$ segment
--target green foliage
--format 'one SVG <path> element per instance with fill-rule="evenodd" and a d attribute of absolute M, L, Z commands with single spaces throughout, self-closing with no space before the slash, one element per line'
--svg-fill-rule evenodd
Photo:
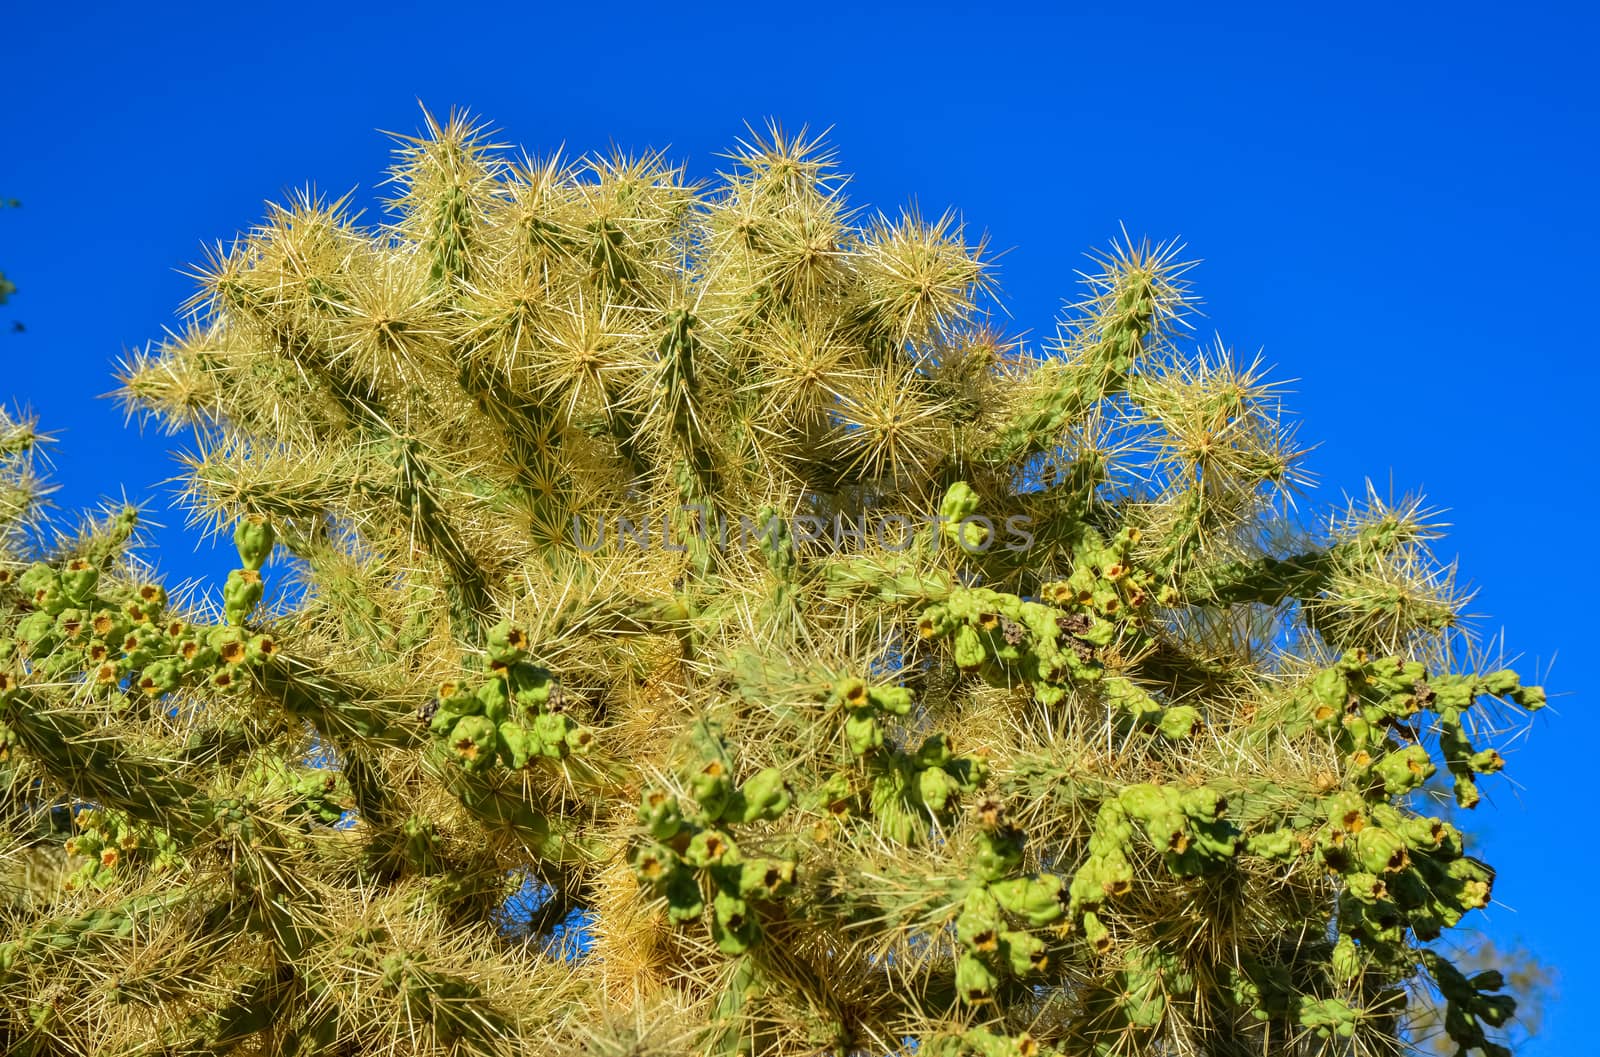
<path fill-rule="evenodd" d="M 12 1054 L 858 1054 L 904 1050 L 946 1055 L 1399 1053 L 1414 992 L 1458 1048 L 1490 1054 L 1515 1005 L 1496 973 L 1458 971 L 1434 943 L 1490 901 L 1494 876 L 1451 823 L 1410 807 L 1423 783 L 1448 777 L 1461 809 L 1488 793 L 1503 763 L 1491 739 L 1545 697 L 1514 674 L 1478 662 L 1420 508 L 1369 501 L 1281 548 L 1300 459 L 1269 383 L 1226 353 L 1184 347 L 1187 290 L 1175 248 L 1125 244 L 1106 255 L 1049 349 L 1034 355 L 991 326 L 992 268 L 953 216 L 856 219 L 817 143 L 776 133 L 739 147 L 720 183 L 695 187 L 658 155 L 508 163 L 468 120 L 429 120 L 428 135 L 400 142 L 389 223 L 362 229 L 341 203 L 299 198 L 207 263 L 186 330 L 122 371 L 127 401 L 166 427 L 201 432 L 186 478 L 195 513 L 235 541 L 241 563 L 212 594 L 168 592 L 137 560 L 137 510 L 112 510 L 59 537 L 40 522 L 32 424 L 0 422 L 0 919 L 0 1044 Z"/>

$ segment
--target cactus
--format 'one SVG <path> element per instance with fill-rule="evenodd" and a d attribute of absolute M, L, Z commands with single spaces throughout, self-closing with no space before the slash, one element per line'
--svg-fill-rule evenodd
<path fill-rule="evenodd" d="M 400 140 L 389 223 L 362 228 L 345 200 L 294 199 L 204 265 L 186 329 L 126 364 L 120 382 L 132 408 L 203 437 L 186 479 L 195 517 L 233 538 L 240 564 L 220 583 L 169 595 L 142 558 L 138 508 L 109 509 L 65 526 L 43 519 L 34 424 L 0 417 L 0 922 L 0 1047 L 11 1053 L 511 1054 L 621 1051 L 615 1018 L 671 1025 L 673 1052 L 761 1055 L 921 1051 L 945 1055 L 1397 1051 L 1404 994 L 1436 989 L 1453 1044 L 1493 1056 L 1513 1002 L 1493 975 L 1464 976 L 1433 945 L 1489 903 L 1495 876 L 1454 826 L 1415 811 L 1415 792 L 1437 775 L 1466 807 L 1503 787 L 1494 736 L 1546 698 L 1511 671 L 1470 671 L 1461 605 L 1419 506 L 1367 502 L 1312 527 L 1281 524 L 1278 499 L 1301 475 L 1270 381 L 1225 353 L 1185 345 L 1189 293 L 1177 246 L 1119 245 L 1101 259 L 1053 348 L 1034 354 L 993 328 L 991 263 L 952 217 L 857 220 L 825 149 L 775 130 L 740 147 L 720 183 L 699 187 L 659 155 L 512 162 L 470 119 L 429 119 L 426 134 Z"/>

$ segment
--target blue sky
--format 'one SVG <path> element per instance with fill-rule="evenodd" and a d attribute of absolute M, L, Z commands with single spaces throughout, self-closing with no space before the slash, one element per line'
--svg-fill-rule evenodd
<path fill-rule="evenodd" d="M 158 337 L 192 287 L 179 269 L 300 185 L 369 196 L 388 157 L 382 130 L 416 131 L 419 98 L 436 110 L 467 105 L 531 151 L 663 147 L 705 176 L 749 121 L 830 127 L 858 204 L 956 207 L 1006 253 L 999 268 L 1015 330 L 1046 333 L 1087 252 L 1119 232 L 1188 241 L 1206 314 L 1199 331 L 1278 365 L 1321 483 L 1312 502 L 1336 503 L 1372 479 L 1384 493 L 1422 489 L 1455 526 L 1445 547 L 1474 586 L 1479 623 L 1561 696 L 1514 748 L 1477 818 L 1502 904 L 1478 924 L 1500 943 L 1523 941 L 1562 970 L 1561 993 L 1529 1055 L 1589 1053 L 1580 1002 L 1600 992 L 1593 877 L 1600 869 L 1594 826 L 1564 814 L 1593 783 L 1600 729 L 1590 697 L 1600 666 L 1591 612 L 1600 563 L 1586 536 L 1598 513 L 1592 324 L 1600 228 L 1593 170 L 1600 153 L 1600 89 L 1591 70 L 1600 17 L 1579 5 L 1224 5 L 896 6 L 623 3 L 490 6 L 458 0 L 425 5 L 23 5 L 0 20 L 0 194 L 24 205 L 0 214 L 0 264 L 22 291 L 2 310 L 0 348 L 0 400 L 28 403 L 61 438 L 56 456 L 63 506 L 118 492 L 167 495 L 169 440 L 126 428 L 106 392 L 120 351 Z M 177 576 L 227 567 L 185 537 L 172 510 L 160 562 Z"/>

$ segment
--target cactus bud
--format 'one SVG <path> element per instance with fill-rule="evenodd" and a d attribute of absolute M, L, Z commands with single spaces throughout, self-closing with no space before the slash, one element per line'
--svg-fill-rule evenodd
<path fill-rule="evenodd" d="M 1000 943 L 1001 950 L 1013 974 L 1023 978 L 1032 972 L 1043 970 L 1047 965 L 1046 945 L 1043 940 L 1029 933 L 1020 931 L 1006 931 L 1001 934 Z"/>
<path fill-rule="evenodd" d="M 732 798 L 733 788 L 731 779 L 723 762 L 715 759 L 706 763 L 700 771 L 691 778 L 690 786 L 691 792 L 708 818 L 719 819 Z"/>
<path fill-rule="evenodd" d="M 759 924 L 743 899 L 726 891 L 718 891 L 713 903 L 712 938 L 722 953 L 732 956 L 743 954 L 759 940 Z"/>
<path fill-rule="evenodd" d="M 82 558 L 74 558 L 68 562 L 60 577 L 61 588 L 67 600 L 74 606 L 86 606 L 92 601 L 100 576 L 100 570 L 96 565 Z"/>
<path fill-rule="evenodd" d="M 1437 771 L 1426 749 L 1419 745 L 1411 745 L 1397 752 L 1390 753 L 1378 762 L 1374 770 L 1384 786 L 1385 792 L 1391 795 L 1399 795 L 1419 788 Z"/>
<path fill-rule="evenodd" d="M 916 799 L 930 811 L 936 814 L 943 814 L 950 810 L 951 802 L 960 792 L 960 783 L 946 771 L 939 767 L 930 767 L 917 773 Z"/>
<path fill-rule="evenodd" d="M 665 893 L 668 903 L 668 916 L 671 921 L 679 924 L 699 918 L 704 911 L 704 903 L 700 884 L 689 870 L 674 870 L 667 883 Z"/>
<path fill-rule="evenodd" d="M 949 736 L 942 732 L 929 735 L 913 755 L 913 765 L 919 769 L 941 768 L 952 761 L 953 753 Z"/>
<path fill-rule="evenodd" d="M 851 752 L 857 755 L 865 755 L 883 747 L 883 732 L 873 711 L 868 708 L 854 710 L 846 720 L 843 728 L 847 744 Z"/>
<path fill-rule="evenodd" d="M 954 661 L 957 667 L 965 671 L 974 670 L 983 665 L 987 658 L 987 653 L 978 632 L 970 625 L 964 624 L 958 628 L 954 643 Z"/>
<path fill-rule="evenodd" d="M 912 706 L 912 693 L 908 688 L 897 686 L 872 687 L 869 691 L 869 700 L 875 706 L 894 715 L 903 716 L 908 714 Z"/>
<path fill-rule="evenodd" d="M 631 869 L 641 885 L 657 893 L 665 892 L 673 877 L 681 871 L 680 860 L 671 849 L 661 844 L 647 844 L 638 848 L 632 856 Z"/>
<path fill-rule="evenodd" d="M 744 802 L 740 822 L 750 822 L 763 819 L 776 819 L 787 810 L 792 800 L 792 796 L 787 786 L 781 770 L 774 766 L 763 770 L 746 782 L 740 791 Z"/>
<path fill-rule="evenodd" d="M 1000 982 L 998 978 L 982 959 L 970 952 L 966 952 L 958 959 L 955 977 L 956 988 L 961 1000 L 970 1005 L 984 1004 L 992 1000 L 994 992 Z"/>
<path fill-rule="evenodd" d="M 240 625 L 261 601 L 265 589 L 259 571 L 248 569 L 239 569 L 230 572 L 223 589 L 225 615 L 229 624 Z M 148 617 L 148 609 L 142 609 Z"/>
<path fill-rule="evenodd" d="M 468 771 L 479 771 L 489 766 L 495 759 L 498 739 L 498 731 L 496 723 L 484 716 L 465 716 L 456 723 L 449 736 L 449 746 L 460 764 Z"/>
<path fill-rule="evenodd" d="M 1349 985 L 1359 979 L 1362 973 L 1364 960 L 1361 951 L 1349 936 L 1341 935 L 1335 946 L 1331 956 L 1331 966 L 1335 980 L 1342 984 Z"/>
<path fill-rule="evenodd" d="M 1002 879 L 1019 865 L 1022 859 L 1022 843 L 1020 835 L 1012 831 L 979 832 L 977 840 L 977 847 L 973 860 L 975 875 L 983 881 L 994 881 Z"/>
<path fill-rule="evenodd" d="M 260 570 L 270 555 L 275 542 L 275 534 L 272 524 L 265 517 L 255 514 L 247 514 L 236 523 L 233 537 L 242 565 L 249 570 Z"/>
<path fill-rule="evenodd" d="M 1061 877 L 1051 874 L 1044 874 L 1037 877 L 1016 879 L 996 882 L 990 885 L 990 891 L 999 905 L 1007 912 L 1025 920 L 1030 927 L 1040 927 L 1058 921 L 1065 911 L 1061 901 L 1063 886 Z"/>
<path fill-rule="evenodd" d="M 527 636 L 523 631 L 506 621 L 502 621 L 488 632 L 486 644 L 489 659 L 493 664 L 508 668 L 526 659 L 529 644 Z"/>
<path fill-rule="evenodd" d="M 708 829 L 695 833 L 684 854 L 685 861 L 698 868 L 709 868 L 725 864 L 734 865 L 738 860 L 738 853 L 730 838 L 720 831 Z"/>
<path fill-rule="evenodd" d="M 852 677 L 842 681 L 835 687 L 835 697 L 846 706 L 853 709 L 864 708 L 870 701 L 870 693 L 866 684 L 862 679 Z"/>
<path fill-rule="evenodd" d="M 1394 873 L 1404 869 L 1410 863 L 1405 840 L 1395 832 L 1378 826 L 1368 825 L 1354 836 L 1355 854 L 1363 869 L 1372 874 Z"/>
<path fill-rule="evenodd" d="M 676 836 L 684 822 L 676 799 L 660 789 L 644 792 L 638 812 L 638 818 L 654 839 L 664 841 Z"/>
<path fill-rule="evenodd" d="M 1094 912 L 1090 911 L 1085 913 L 1083 917 L 1083 931 L 1085 939 L 1096 954 L 1103 955 L 1109 952 L 1113 944 L 1112 938 L 1109 932 Z"/>
<path fill-rule="evenodd" d="M 738 883 L 740 895 L 746 898 L 757 898 L 776 899 L 787 893 L 793 886 L 795 875 L 795 864 L 789 860 L 771 859 L 760 859 L 746 862 L 740 867 Z"/>
<path fill-rule="evenodd" d="M 1002 922 L 999 902 L 985 887 L 974 887 L 968 892 L 956 921 L 956 938 L 971 950 L 982 952 L 997 951 Z"/>

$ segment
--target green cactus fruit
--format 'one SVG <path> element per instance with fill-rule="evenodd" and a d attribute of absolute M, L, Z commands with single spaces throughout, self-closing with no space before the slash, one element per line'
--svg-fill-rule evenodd
<path fill-rule="evenodd" d="M 89 618 L 89 625 L 91 633 L 97 640 L 108 643 L 118 643 L 131 631 L 132 624 L 120 611 L 109 608 L 102 608 L 95 611 Z"/>
<path fill-rule="evenodd" d="M 1446 857 L 1453 857 L 1461 852 L 1461 834 L 1453 825 L 1436 818 L 1411 818 L 1402 820 L 1399 829 L 1402 836 L 1413 850 L 1434 852 Z"/>
<path fill-rule="evenodd" d="M 974 887 L 967 893 L 956 921 L 956 935 L 958 940 L 970 950 L 987 953 L 998 951 L 999 937 L 1003 924 L 1000 905 L 995 897 L 985 887 Z"/>
<path fill-rule="evenodd" d="M 1061 900 L 1064 888 L 1062 877 L 1052 874 L 1043 874 L 1038 876 L 996 882 L 990 885 L 991 894 L 1005 911 L 1022 919 L 1031 927 L 1041 927 L 1058 921 L 1066 912 Z"/>
<path fill-rule="evenodd" d="M 941 500 L 939 511 L 940 518 L 947 523 L 957 523 L 977 512 L 980 505 L 980 499 L 976 492 L 964 481 L 957 481 L 950 486 Z"/>
<path fill-rule="evenodd" d="M 137 685 L 146 696 L 157 697 L 170 693 L 179 687 L 183 670 L 179 664 L 170 660 L 161 660 L 144 667 Z"/>
<path fill-rule="evenodd" d="M 679 869 L 671 872 L 666 884 L 664 893 L 668 904 L 668 918 L 675 924 L 682 924 L 701 918 L 705 908 L 701 885 L 690 870 Z"/>
<path fill-rule="evenodd" d="M 678 834 L 683 825 L 683 818 L 676 798 L 661 789 L 652 789 L 643 794 L 638 812 L 638 820 L 657 841 L 670 840 Z"/>
<path fill-rule="evenodd" d="M 168 594 L 161 584 L 153 582 L 141 582 L 134 587 L 134 598 L 129 604 L 139 610 L 139 614 L 134 616 L 135 621 L 150 623 L 159 622 L 168 604 Z"/>
<path fill-rule="evenodd" d="M 1201 721 L 1200 713 L 1195 707 L 1187 705 L 1179 705 L 1164 709 L 1157 724 L 1157 729 L 1162 736 L 1170 740 L 1181 740 L 1191 737 Z"/>
<path fill-rule="evenodd" d="M 659 843 L 643 844 L 633 852 L 630 863 L 632 871 L 641 886 L 657 894 L 666 893 L 674 877 L 683 872 L 681 862 L 671 848 Z"/>
<path fill-rule="evenodd" d="M 978 632 L 970 624 L 963 624 L 957 630 L 954 642 L 954 663 L 964 671 L 972 671 L 982 666 L 987 661 L 987 652 Z"/>
<path fill-rule="evenodd" d="M 1357 832 L 1368 823 L 1367 805 L 1361 797 L 1355 794 L 1340 792 L 1327 797 L 1322 804 L 1323 812 L 1331 827 L 1337 830 L 1349 832 Z"/>
<path fill-rule="evenodd" d="M 28 655 L 33 658 L 41 658 L 52 652 L 62 642 L 62 637 L 56 625 L 55 617 L 47 612 L 40 611 L 32 613 L 18 621 L 15 627 L 15 634 L 18 642 L 24 646 Z"/>
<path fill-rule="evenodd" d="M 894 715 L 905 716 L 910 712 L 913 702 L 912 692 L 907 688 L 899 686 L 872 687 L 869 691 L 869 701 L 875 706 Z"/>
<path fill-rule="evenodd" d="M 1453 788 L 1455 800 L 1459 807 L 1466 809 L 1475 808 L 1481 799 L 1481 794 L 1474 779 L 1470 773 L 1455 774 Z"/>
<path fill-rule="evenodd" d="M 1291 829 L 1283 828 L 1249 835 L 1245 840 L 1245 850 L 1249 854 L 1286 862 L 1291 862 L 1299 856 L 1301 849 L 1299 834 Z"/>
<path fill-rule="evenodd" d="M 231 571 L 223 587 L 224 613 L 229 624 L 240 626 L 262 600 L 264 587 L 259 571 L 246 569 Z"/>
<path fill-rule="evenodd" d="M 517 705 L 531 715 L 545 708 L 549 702 L 555 684 L 550 672 L 543 668 L 524 663 L 511 666 L 507 672 L 507 684 Z"/>
<path fill-rule="evenodd" d="M 88 637 L 88 622 L 83 610 L 72 607 L 65 608 L 56 616 L 55 623 L 57 631 L 66 642 L 80 643 Z"/>
<path fill-rule="evenodd" d="M 1346 892 L 1355 899 L 1364 904 L 1375 904 L 1388 899 L 1388 893 L 1386 882 L 1375 874 L 1363 872 L 1345 874 Z"/>
<path fill-rule="evenodd" d="M 947 734 L 940 732 L 928 736 L 922 743 L 912 756 L 912 764 L 919 769 L 942 767 L 950 763 L 953 758 L 953 752 L 950 739 Z"/>
<path fill-rule="evenodd" d="M 1361 950 L 1349 935 L 1340 935 L 1331 955 L 1331 967 L 1334 979 L 1341 984 L 1350 985 L 1357 981 L 1362 975 L 1365 959 Z"/>
<path fill-rule="evenodd" d="M 497 725 L 511 717 L 511 700 L 505 679 L 491 677 L 478 687 L 475 696 L 479 706 L 477 711 Z"/>
<path fill-rule="evenodd" d="M 566 755 L 568 750 L 567 737 L 574 728 L 571 718 L 563 714 L 546 713 L 535 717 L 532 727 L 533 737 L 540 745 L 541 754 L 548 758 L 559 759 Z"/>
<path fill-rule="evenodd" d="M 1464 857 L 1450 862 L 1445 870 L 1446 876 L 1454 889 L 1456 900 L 1463 909 L 1482 909 L 1488 906 L 1491 899 L 1494 876 L 1493 870 L 1479 860 L 1469 857 Z"/>
<path fill-rule="evenodd" d="M 1505 978 L 1501 970 L 1491 969 L 1479 972 L 1468 979 L 1468 984 L 1474 991 L 1485 992 L 1501 991 L 1505 986 Z"/>
<path fill-rule="evenodd" d="M 957 992 L 963 1002 L 969 1005 L 979 1005 L 991 1002 L 1001 981 L 983 959 L 969 951 L 962 954 L 957 961 L 955 979 Z"/>
<path fill-rule="evenodd" d="M 1376 764 L 1374 771 L 1383 783 L 1385 792 L 1391 795 L 1400 795 L 1419 788 L 1437 771 L 1426 749 L 1420 745 L 1411 745 L 1387 755 Z"/>
<path fill-rule="evenodd" d="M 705 764 L 690 780 L 690 790 L 706 817 L 712 820 L 720 819 L 733 798 L 733 784 L 726 765 L 720 759 L 713 759 Z"/>
<path fill-rule="evenodd" d="M 865 755 L 881 748 L 883 744 L 883 732 L 873 710 L 864 708 L 853 711 L 846 720 L 843 728 L 847 744 L 851 752 L 858 756 Z"/>
<path fill-rule="evenodd" d="M 429 722 L 429 728 L 433 733 L 443 736 L 448 734 L 459 720 L 465 716 L 481 714 L 482 704 L 474 695 L 467 693 L 461 685 L 451 680 L 441 685 L 436 700 L 436 705 Z"/>
<path fill-rule="evenodd" d="M 1320 729 L 1332 729 L 1339 721 L 1344 712 L 1349 696 L 1349 688 L 1346 673 L 1338 668 L 1328 668 L 1318 672 L 1307 688 L 1306 695 L 1310 711 L 1309 718 Z"/>
<path fill-rule="evenodd" d="M 595 742 L 594 732 L 591 728 L 574 723 L 569 726 L 564 740 L 567 752 L 571 754 L 580 756 L 587 755 L 593 747 Z"/>
<path fill-rule="evenodd" d="M 255 514 L 247 514 L 236 523 L 233 538 L 241 563 L 246 569 L 259 571 L 269 557 L 275 544 L 275 531 L 270 521 L 263 516 Z"/>
<path fill-rule="evenodd" d="M 508 720 L 498 724 L 498 749 L 501 762 L 510 769 L 519 770 L 526 767 L 531 758 L 539 754 L 539 745 L 531 731 L 520 722 L 515 720 Z"/>
<path fill-rule="evenodd" d="M 1180 799 L 1181 807 L 1185 815 L 1197 822 L 1211 822 L 1223 818 L 1228 806 L 1225 796 L 1210 786 L 1203 786 L 1181 792 Z"/>
<path fill-rule="evenodd" d="M 59 576 L 55 569 L 43 562 L 33 562 L 17 579 L 17 589 L 24 599 L 34 599 L 41 590 L 56 588 L 59 584 Z"/>
<path fill-rule="evenodd" d="M 834 698 L 848 708 L 855 709 L 863 708 L 870 704 L 871 698 L 869 688 L 863 679 L 852 677 L 840 681 L 834 688 Z"/>
<path fill-rule="evenodd" d="M 950 633 L 956 626 L 956 622 L 944 605 L 933 605 L 924 610 L 918 618 L 918 635 L 925 640 L 940 638 Z"/>
<path fill-rule="evenodd" d="M 750 910 L 747 901 L 736 892 L 732 892 L 725 889 L 719 889 L 714 897 L 712 907 L 715 918 L 726 925 L 740 926 L 750 916 Z"/>
<path fill-rule="evenodd" d="M 787 810 L 793 799 L 781 770 L 771 766 L 759 772 L 743 785 L 740 791 L 743 801 L 743 809 L 739 821 L 746 822 L 777 819 Z"/>
<path fill-rule="evenodd" d="M 492 664 L 506 669 L 526 659 L 529 643 L 526 633 L 506 620 L 489 630 L 486 641 L 487 655 Z"/>
<path fill-rule="evenodd" d="M 74 558 L 69 561 L 60 576 L 60 584 L 65 597 L 72 606 L 87 606 L 91 604 L 100 578 L 100 570 L 96 565 L 83 558 Z"/>
<path fill-rule="evenodd" d="M 1341 1000 L 1332 998 L 1317 999 L 1302 995 L 1300 1000 L 1297 1018 L 1301 1026 L 1313 1030 L 1317 1037 L 1326 1039 L 1335 1034 L 1342 1038 L 1352 1038 L 1356 1024 L 1357 1013 Z"/>
<path fill-rule="evenodd" d="M 714 943 L 722 953 L 732 956 L 744 954 L 759 941 L 760 933 L 758 922 L 743 899 L 724 891 L 718 893 L 714 899 L 711 932 Z"/>
<path fill-rule="evenodd" d="M 972 863 L 974 875 L 985 882 L 1001 880 L 1016 869 L 1022 860 L 1023 854 L 1021 834 L 1008 830 L 998 830 L 994 832 L 980 832 L 976 842 L 976 848 Z"/>
<path fill-rule="evenodd" d="M 951 810 L 952 800 L 958 796 L 961 790 L 961 785 L 957 780 L 941 767 L 931 767 L 917 772 L 916 799 L 932 813 L 942 815 Z"/>
<path fill-rule="evenodd" d="M 1495 749 L 1487 749 L 1472 754 L 1467 761 L 1468 765 L 1473 772 L 1480 774 L 1491 774 L 1498 773 L 1504 766 L 1504 759 Z"/>
<path fill-rule="evenodd" d="M 1000 944 L 1002 954 L 1014 976 L 1025 977 L 1031 973 L 1044 970 L 1048 964 L 1045 941 L 1031 934 L 1021 931 L 1006 931 L 1001 933 Z"/>
<path fill-rule="evenodd" d="M 1146 822 L 1181 806 L 1176 791 L 1150 783 L 1137 783 L 1126 787 L 1118 794 L 1117 802 L 1128 815 L 1135 819 Z"/>
<path fill-rule="evenodd" d="M 795 864 L 788 860 L 765 858 L 747 861 L 740 866 L 738 877 L 738 894 L 747 899 L 777 899 L 788 893 L 793 887 L 796 870 Z"/>
<path fill-rule="evenodd" d="M 1518 705 L 1528 711 L 1536 711 L 1545 707 L 1547 703 L 1546 693 L 1543 688 L 1535 686 L 1524 686 L 1511 691 L 1509 696 Z"/>
<path fill-rule="evenodd" d="M 1085 940 L 1096 954 L 1103 955 L 1109 952 L 1113 945 L 1112 937 L 1103 923 L 1093 911 L 1083 914 L 1083 933 Z"/>
<path fill-rule="evenodd" d="M 1366 872 L 1374 874 L 1394 873 L 1404 869 L 1409 865 L 1409 856 L 1406 843 L 1400 834 L 1374 825 L 1368 825 L 1355 834 L 1353 840 L 1356 859 Z"/>
<path fill-rule="evenodd" d="M 684 853 L 684 860 L 696 868 L 707 869 L 724 865 L 733 866 L 740 862 L 737 849 L 732 840 L 727 834 L 713 829 L 704 829 L 694 834 Z"/>
<path fill-rule="evenodd" d="M 461 766 L 468 771 L 480 771 L 490 766 L 496 757 L 498 742 L 498 730 L 496 724 L 486 716 L 466 716 L 459 720 L 451 730 L 448 740 L 449 747 Z"/>

